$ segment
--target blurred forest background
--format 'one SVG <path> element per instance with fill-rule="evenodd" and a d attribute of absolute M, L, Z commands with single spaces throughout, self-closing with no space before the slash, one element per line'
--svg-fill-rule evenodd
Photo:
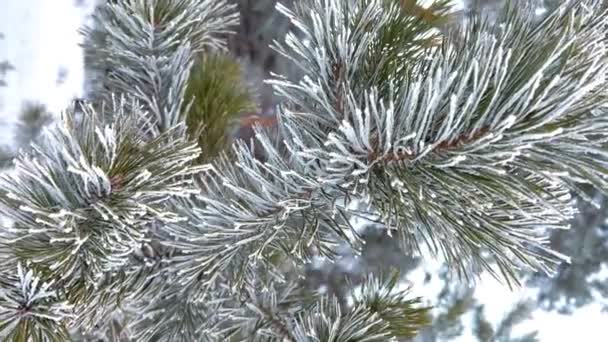
<path fill-rule="evenodd" d="M 580 214 L 572 223 L 572 230 L 552 232 L 551 243 L 554 249 L 571 257 L 571 263 L 562 265 L 554 278 L 536 274 L 523 274 L 522 290 L 507 301 L 496 298 L 480 298 L 479 294 L 487 284 L 484 279 L 475 285 L 460 284 L 447 276 L 442 265 L 415 257 L 405 258 L 394 242 L 385 236 L 375 236 L 370 226 L 367 246 L 362 259 L 355 266 L 362 268 L 384 268 L 396 265 L 405 275 L 415 289 L 426 289 L 421 294 L 434 309 L 433 324 L 415 339 L 420 342 L 443 341 L 538 341 L 543 335 L 543 329 L 558 329 L 554 327 L 542 327 L 538 320 L 539 312 L 573 315 L 589 306 L 599 307 L 608 322 L 608 226 L 606 222 L 608 214 L 608 199 L 590 187 L 587 193 L 594 198 L 595 205 L 581 205 Z M 272 42 L 281 40 L 290 28 L 287 20 L 279 15 L 274 8 L 277 0 L 231 0 L 238 4 L 241 16 L 240 25 L 229 39 L 230 52 L 240 67 L 244 85 L 256 94 L 257 109 L 252 113 L 242 113 L 244 117 L 254 115 L 272 120 L 274 107 L 280 100 L 263 81 L 271 72 L 298 79 L 296 69 L 269 47 Z M 10 50 L 16 46 L 6 43 L 12 33 L 9 24 L 0 26 L 0 131 L 6 143 L 0 147 L 0 167 L 9 171 L 11 158 L 21 149 L 26 149 L 45 125 L 49 124 L 59 115 L 32 93 L 21 94 L 20 112 L 2 105 L 8 100 L 6 88 L 11 86 L 11 80 L 33 75 L 16 67 L 17 61 L 6 60 Z M 457 4 L 450 19 L 450 25 L 456 25 L 474 13 L 485 15 L 490 21 L 504 4 L 503 0 L 467 0 Z M 347 266 L 338 264 L 331 267 L 321 267 L 311 270 L 318 281 L 339 288 L 341 275 L 352 271 L 352 265 Z M 519 0 L 534 1 L 539 19 L 558 4 L 560 0 Z M 89 13 L 96 5 L 85 0 L 52 0 L 58 3 L 63 2 L 83 10 L 74 13 Z M 94 77 L 84 68 L 83 84 L 79 94 L 95 91 L 91 81 Z M 73 67 L 59 66 L 56 72 L 56 83 L 59 87 L 65 78 L 69 78 Z M 3 9 L 4 4 L 21 0 L 2 0 L 0 7 L 0 22 L 11 16 L 10 10 Z M 247 127 L 241 127 L 235 135 L 247 135 Z M 31 6 L 48 0 L 26 1 Z M 72 93 L 64 105 L 76 99 Z M 281 0 L 287 5 L 299 0 Z"/>

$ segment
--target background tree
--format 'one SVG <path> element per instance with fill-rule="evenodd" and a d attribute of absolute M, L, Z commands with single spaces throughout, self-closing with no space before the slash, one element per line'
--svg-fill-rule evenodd
<path fill-rule="evenodd" d="M 6 72 L 12 68 L 12 66 L 7 62 L 9 61 L 1 61 L 0 64 L 0 87 L 6 86 L 6 83 L 4 79 L 5 77 Z M 0 148 L 0 166 L 2 165 L 6 165 L 10 159 L 10 153 L 7 147 L 3 146 L 1 147 Z M 4 35 L 0 32 L 0 39 L 4 39 Z M 2 123 L 3 126 L 6 123 Z M 0 102 L 0 106 L 2 105 Z"/>
<path fill-rule="evenodd" d="M 3 147 L 3 149 L 0 166 L 4 168 L 9 167 L 13 159 L 21 149 L 29 150 L 31 144 L 39 136 L 43 128 L 52 122 L 52 116 L 43 105 L 36 103 L 25 103 L 16 126 L 14 146 L 8 147 Z"/>
<path fill-rule="evenodd" d="M 11 70 L 13 70 L 13 66 L 7 61 L 1 61 L 0 64 L 0 87 L 5 86 L 6 86 L 6 84 L 4 78 L 7 72 Z M 0 32 L 0 39 L 4 39 L 4 35 Z"/>

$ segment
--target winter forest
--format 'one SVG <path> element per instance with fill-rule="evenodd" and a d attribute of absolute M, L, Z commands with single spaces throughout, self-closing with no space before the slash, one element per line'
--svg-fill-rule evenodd
<path fill-rule="evenodd" d="M 33 342 L 245 341 L 310 342 L 400 341 L 516 342 L 608 341 L 602 322 L 608 322 L 608 44 L 608 2 L 597 0 L 0 0 L 0 341 Z"/>

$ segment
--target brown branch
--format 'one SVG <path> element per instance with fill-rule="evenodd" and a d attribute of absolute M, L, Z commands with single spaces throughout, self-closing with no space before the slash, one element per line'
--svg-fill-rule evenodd
<path fill-rule="evenodd" d="M 123 189 L 123 181 L 124 181 L 122 176 L 118 174 L 119 175 L 115 175 L 110 178 L 111 191 L 113 192 L 117 192 Z"/>
<path fill-rule="evenodd" d="M 459 148 L 481 138 L 487 134 L 489 129 L 486 125 L 476 132 L 467 134 L 465 133 L 452 140 L 446 140 L 437 145 L 432 152 L 437 153 L 445 153 Z M 411 153 L 404 151 L 400 151 L 394 150 L 392 154 L 385 155 L 380 160 L 384 162 L 409 161 L 415 159 L 418 155 L 415 153 Z M 380 157 L 380 152 L 375 152 L 377 149 L 377 142 L 374 146 L 374 151 L 368 155 L 368 161 L 378 160 Z"/>
<path fill-rule="evenodd" d="M 295 340 L 292 335 L 288 328 L 286 323 L 279 317 L 275 316 L 270 310 L 263 306 L 258 306 L 258 308 L 266 317 L 271 326 L 278 330 L 279 332 L 285 340 L 285 341 L 294 342 Z"/>
<path fill-rule="evenodd" d="M 253 148 L 251 152 L 255 155 L 257 160 L 265 160 L 264 151 L 257 148 L 255 148 L 255 132 L 254 128 L 257 124 L 262 127 L 272 129 L 276 128 L 278 121 L 276 115 L 266 115 L 262 116 L 257 114 L 250 114 L 241 118 L 238 124 L 238 129 L 233 138 L 242 140 L 248 143 L 251 143 Z"/>
<path fill-rule="evenodd" d="M 343 119 L 345 115 L 344 92 L 342 85 L 340 83 L 344 78 L 344 65 L 340 62 L 334 62 L 332 65 L 332 73 L 333 79 L 336 84 L 336 88 L 334 92 L 337 102 L 335 108 L 337 112 L 341 114 L 341 119 Z"/>
<path fill-rule="evenodd" d="M 472 142 L 479 139 L 488 133 L 489 129 L 486 125 L 476 132 L 467 134 L 462 134 L 456 139 L 452 141 L 444 141 L 437 146 L 437 152 L 445 152 L 445 151 L 461 147 L 464 145 Z"/>
<path fill-rule="evenodd" d="M 241 118 L 240 123 L 240 127 L 252 127 L 257 124 L 263 127 L 271 127 L 277 124 L 277 119 L 275 115 L 269 116 L 262 116 L 255 114 L 251 114 L 253 115 L 248 115 Z"/>
<path fill-rule="evenodd" d="M 417 4 L 417 0 L 400 0 L 400 2 L 403 12 L 409 15 L 417 17 L 424 21 L 428 23 L 433 23 L 442 17 L 433 11 L 433 8 L 425 8 Z"/>

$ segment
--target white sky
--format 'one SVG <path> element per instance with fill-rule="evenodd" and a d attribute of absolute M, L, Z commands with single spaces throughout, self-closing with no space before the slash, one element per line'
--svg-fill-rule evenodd
<path fill-rule="evenodd" d="M 0 41 L 0 61 L 7 59 L 15 66 L 16 71 L 9 73 L 6 79 L 9 86 L 0 90 L 0 121 L 14 122 L 24 99 L 44 102 L 54 113 L 58 113 L 72 98 L 81 94 L 83 86 L 82 53 L 78 45 L 81 40 L 77 30 L 84 21 L 84 16 L 91 11 L 91 0 L 86 1 L 87 5 L 82 8 L 74 6 L 75 0 L 0 0 L 0 32 L 5 33 L 5 39 Z M 596 303 L 576 311 L 571 317 L 537 310 L 534 314 L 534 319 L 522 324 L 518 330 L 522 333 L 535 329 L 539 330 L 541 341 L 552 342 L 570 341 L 605 342 L 608 338 L 602 323 L 608 322 L 608 315 L 601 313 L 600 305 Z M 488 276 L 484 276 L 482 281 L 478 284 L 475 294 L 479 301 L 486 304 L 486 313 L 491 320 L 498 321 L 518 299 L 534 294 L 528 290 L 512 292 Z M 436 282 L 418 287 L 424 275 L 421 269 L 412 273 L 410 279 L 414 282 L 414 293 L 427 299 L 436 298 L 443 284 Z M 68 71 L 66 81 L 60 86 L 56 85 L 59 67 L 65 67 Z M 0 144 L 10 142 L 9 132 L 0 129 Z M 459 340 L 465 342 L 474 340 L 469 332 Z M 427 269 L 437 269 L 437 264 L 429 261 Z"/>
<path fill-rule="evenodd" d="M 90 8 L 74 6 L 75 0 L 0 0 L 0 32 L 4 33 L 5 38 L 0 41 L 0 61 L 7 59 L 17 70 L 7 73 L 6 83 L 10 86 L 0 89 L 0 118 L 10 123 L 16 120 L 23 101 L 39 101 L 46 104 L 49 109 L 55 113 L 59 112 L 72 98 L 81 94 L 83 85 L 82 53 L 78 45 L 81 39 L 77 31 L 83 20 L 83 16 Z M 57 86 L 58 71 L 61 67 L 68 68 L 67 77 L 62 85 Z M 10 136 L 6 131 L 0 131 L 0 144 L 9 142 Z"/>

